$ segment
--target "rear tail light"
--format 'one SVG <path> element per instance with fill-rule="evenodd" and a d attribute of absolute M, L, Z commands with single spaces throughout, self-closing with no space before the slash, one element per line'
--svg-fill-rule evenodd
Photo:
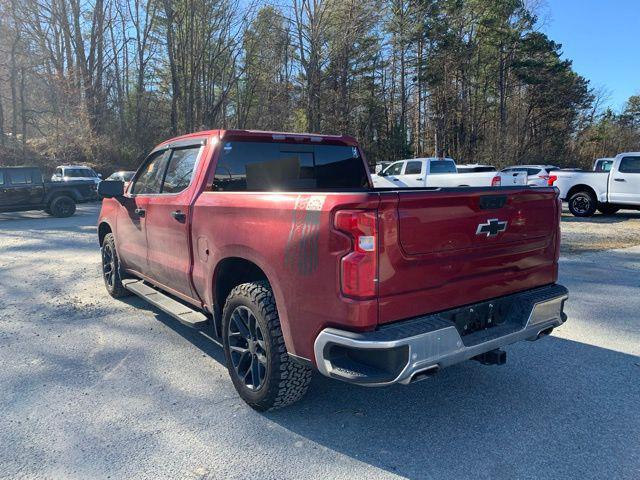
<path fill-rule="evenodd" d="M 501 178 L 499 175 L 495 175 L 492 180 L 491 185 L 493 187 L 501 186 Z"/>
<path fill-rule="evenodd" d="M 352 237 L 352 244 L 351 251 L 340 259 L 341 288 L 343 295 L 358 299 L 365 299 L 374 297 L 376 293 L 377 263 L 377 215 L 375 211 L 367 210 L 342 210 L 335 213 L 334 224 L 336 229 Z"/>
<path fill-rule="evenodd" d="M 550 175 L 547 181 L 548 186 L 553 186 L 555 182 L 558 178 L 558 177 L 554 175 Z"/>

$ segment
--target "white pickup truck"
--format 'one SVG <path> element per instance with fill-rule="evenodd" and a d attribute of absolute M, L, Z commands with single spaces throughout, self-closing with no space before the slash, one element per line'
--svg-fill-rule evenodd
<path fill-rule="evenodd" d="M 573 215 L 580 217 L 587 217 L 593 215 L 597 210 L 606 215 L 615 214 L 620 208 L 640 210 L 640 152 L 620 153 L 614 159 L 609 172 L 568 171 L 562 170 L 553 171 L 553 175 L 557 178 L 553 184 L 560 190 L 560 198 L 568 202 L 569 209 Z"/>
<path fill-rule="evenodd" d="M 527 185 L 527 174 L 522 172 L 514 172 L 506 173 L 490 171 L 467 173 L 458 173 L 455 161 L 450 158 L 416 158 L 396 161 L 377 174 L 372 175 L 373 186 L 378 188 L 401 187 L 409 188 L 422 187 L 454 187 L 477 186 L 504 186 Z"/>

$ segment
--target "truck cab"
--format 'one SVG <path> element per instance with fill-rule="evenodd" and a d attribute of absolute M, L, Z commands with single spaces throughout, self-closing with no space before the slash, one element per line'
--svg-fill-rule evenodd
<path fill-rule="evenodd" d="M 640 152 L 619 153 L 612 161 L 609 170 L 595 171 L 591 172 L 558 170 L 553 173 L 557 180 L 553 183 L 560 191 L 560 198 L 568 203 L 569 209 L 573 215 L 581 217 L 592 216 L 598 209 L 602 214 L 612 215 L 622 208 L 640 210 Z"/>
<path fill-rule="evenodd" d="M 97 199 L 97 189 L 95 183 L 90 181 L 56 182 L 44 182 L 42 172 L 38 167 L 26 166 L 0 167 L 0 212 L 14 212 L 19 211 L 42 210 L 49 214 L 59 217 L 72 216 L 76 209 L 76 204 Z"/>

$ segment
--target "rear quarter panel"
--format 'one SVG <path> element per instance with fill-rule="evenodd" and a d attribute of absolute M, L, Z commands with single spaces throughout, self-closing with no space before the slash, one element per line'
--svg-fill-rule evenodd
<path fill-rule="evenodd" d="M 313 342 L 320 330 L 330 326 L 355 330 L 374 329 L 377 323 L 377 300 L 355 302 L 343 297 L 340 291 L 339 259 L 350 249 L 350 239 L 332 230 L 333 214 L 337 208 L 355 208 L 376 209 L 379 199 L 378 195 L 369 193 L 284 193 L 252 192 L 203 192 L 193 206 L 192 221 L 192 237 L 194 248 L 193 281 L 198 294 L 212 312 L 214 304 L 214 277 L 218 263 L 227 258 L 239 257 L 253 262 L 265 273 L 274 291 L 286 344 L 289 352 L 308 359 L 313 359 Z"/>

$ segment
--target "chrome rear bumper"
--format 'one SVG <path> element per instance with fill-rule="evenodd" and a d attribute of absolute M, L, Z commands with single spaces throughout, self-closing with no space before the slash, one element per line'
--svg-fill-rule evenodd
<path fill-rule="evenodd" d="M 357 333 L 330 328 L 324 329 L 317 337 L 314 346 L 316 364 L 321 374 L 348 382 L 369 386 L 379 386 L 397 383 L 407 384 L 425 377 L 441 368 L 467 360 L 497 348 L 523 340 L 536 340 L 564 322 L 567 318 L 563 311 L 569 293 L 566 288 L 556 284 L 448 311 L 383 326 L 373 332 Z M 491 302 L 501 302 L 508 311 L 493 326 L 467 334 L 460 334 L 459 327 L 450 319 L 460 312 L 466 313 L 489 305 L 493 309 Z"/>

